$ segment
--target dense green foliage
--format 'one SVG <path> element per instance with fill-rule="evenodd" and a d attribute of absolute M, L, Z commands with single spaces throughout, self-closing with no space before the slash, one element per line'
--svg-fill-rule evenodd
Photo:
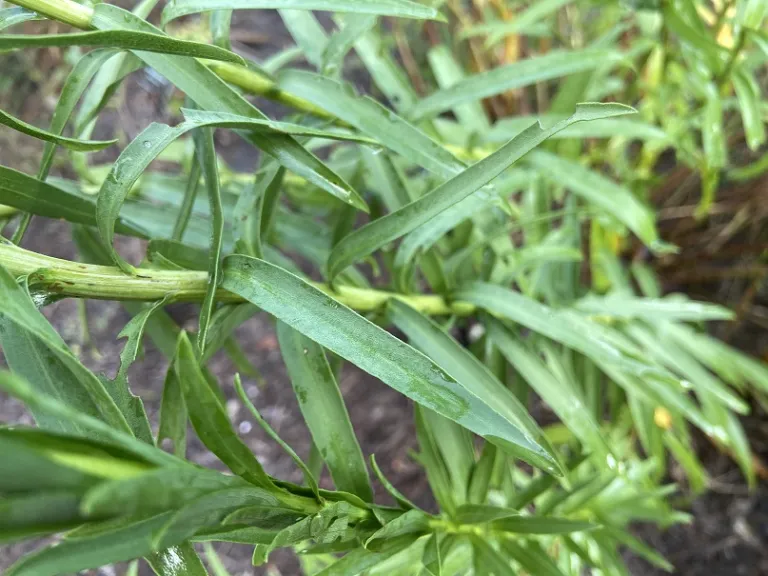
<path fill-rule="evenodd" d="M 709 2 L 695 0 L 482 2 L 387 0 L 171 0 L 161 13 L 162 30 L 146 21 L 157 0 L 145 0 L 129 12 L 107 3 L 76 4 L 68 0 L 20 0 L 0 11 L 0 51 L 70 46 L 73 63 L 47 130 L 0 111 L 0 125 L 46 142 L 37 176 L 0 166 L 0 218 L 16 223 L 11 239 L 0 239 L 0 346 L 11 371 L 0 371 L 0 389 L 25 403 L 38 427 L 0 427 L 0 543 L 60 533 L 62 541 L 19 560 L 7 576 L 51 576 L 143 557 L 160 576 L 207 574 L 191 543 L 204 543 L 209 573 L 226 574 L 209 542 L 251 544 L 254 564 L 264 564 L 275 548 L 294 547 L 307 574 L 492 575 L 626 574 L 620 552 L 625 547 L 668 570 L 668 562 L 626 530 L 631 522 L 677 523 L 689 520 L 666 500 L 678 487 L 664 483 L 670 457 L 681 464 L 693 493 L 706 489 L 707 477 L 691 446 L 693 428 L 733 456 L 751 483 L 755 478 L 752 455 L 738 416 L 749 411 L 749 395 L 768 393 L 768 368 L 707 335 L 706 321 L 730 319 L 728 309 L 662 294 L 652 269 L 638 259 L 627 266 L 623 254 L 632 243 L 645 245 L 650 258 L 676 251 L 659 234 L 648 193 L 664 178 L 660 160 L 666 151 L 702 178 L 699 216 L 706 219 L 722 179 L 752 178 L 768 168 L 766 157 L 738 166 L 729 151 L 740 145 L 756 152 L 765 144 L 768 101 L 760 94 L 768 57 L 765 1 Z M 236 379 L 233 387 L 256 421 L 295 459 L 306 480 L 299 486 L 270 476 L 228 421 L 223 389 L 207 365 L 220 349 L 237 355 L 234 329 L 261 310 L 275 318 L 278 342 L 316 453 L 307 465 L 269 427 Z M 355 365 L 414 401 L 419 454 L 439 511 L 431 514 L 408 500 L 360 450 L 337 381 L 344 361 Z M 122 149 L 115 163 L 97 165 L 87 155 L 116 143 L 91 139 L 96 120 L 129 74 L 151 67 L 187 96 L 176 126 L 153 123 Z M 64 297 L 121 300 L 131 314 L 116 377 L 111 381 L 88 370 L 40 312 L 40 307 Z M 277 8 L 297 45 L 265 62 L 246 61 L 230 50 L 232 10 Z M 154 435 L 141 398 L 132 394 L 127 373 L 146 337 L 168 358 L 158 433 Z M 60 260 L 19 247 L 32 216 L 70 221 L 82 262 Z M 233 173 L 216 154 L 213 130 L 232 130 L 263 153 L 256 174 Z M 233 474 L 203 468 L 186 460 L 187 424 Z M 187 334 L 162 308 L 180 300 L 200 303 L 199 330 Z M 373 82 L 372 96 L 359 95 L 343 78 L 346 56 L 359 57 Z M 44 17 L 81 29 L 70 33 L 23 35 L 3 30 Z M 148 239 L 146 258 L 138 267 L 120 256 L 117 234 Z M 266 117 L 245 94 L 278 101 L 291 111 L 281 122 Z M 64 148 L 78 179 L 48 176 L 58 148 Z M 535 403 L 549 406 L 560 423 L 542 428 L 527 412 Z M 312 10 L 334 11 L 335 31 L 327 33 Z M 197 14 L 209 26 L 186 31 L 178 18 Z M 157 158 L 180 165 L 180 173 L 147 170 Z M 390 495 L 392 506 L 373 499 L 373 475 Z M 336 490 L 320 489 L 317 480 L 326 466 Z M 302 58 L 315 70 L 288 68 Z"/>

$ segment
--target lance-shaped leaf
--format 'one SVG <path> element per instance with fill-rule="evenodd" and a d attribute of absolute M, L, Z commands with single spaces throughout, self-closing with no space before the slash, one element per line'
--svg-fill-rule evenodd
<path fill-rule="evenodd" d="M 266 116 L 225 83 L 203 64 L 194 59 L 136 50 L 135 54 L 181 90 L 190 95 L 201 108 L 265 120 Z M 249 130 L 239 134 L 258 148 L 277 159 L 283 166 L 306 179 L 320 188 L 346 201 L 365 209 L 364 205 L 355 191 L 341 178 L 295 140 L 292 136 L 285 134 L 263 134 Z M 112 5 L 98 4 L 94 9 L 92 24 L 95 28 L 105 30 L 126 30 L 143 31 L 156 34 L 164 34 L 160 30 L 133 14 Z"/>
<path fill-rule="evenodd" d="M 436 324 L 403 302 L 393 301 L 387 305 L 388 317 L 393 324 L 405 333 L 413 344 L 425 353 L 462 384 L 466 389 L 470 390 L 487 404 L 492 406 L 520 431 L 520 435 L 529 441 L 522 445 L 526 451 L 537 453 L 542 445 L 548 449 L 549 457 L 556 461 L 554 453 L 548 447 L 542 431 L 513 394 L 474 356 L 446 333 Z M 450 457 L 448 465 L 460 458 L 461 451 L 456 450 Z M 473 463 L 473 455 L 470 446 L 470 463 Z M 525 459 L 525 451 L 519 456 Z M 463 480 L 468 483 L 468 477 Z"/>
<path fill-rule="evenodd" d="M 68 445 L 84 443 L 97 448 L 96 453 L 80 462 L 80 468 L 87 472 L 96 473 L 102 477 L 111 478 L 120 477 L 124 472 L 129 475 L 148 470 L 152 466 L 184 465 L 182 461 L 146 443 L 139 441 L 128 432 L 117 429 L 98 419 L 72 408 L 61 401 L 39 393 L 27 382 L 15 375 L 8 372 L 0 372 L 0 389 L 23 402 L 30 410 L 73 422 L 87 432 L 88 439 L 77 437 L 65 443 L 65 437 L 56 437 L 53 443 L 57 449 L 63 444 Z M 44 432 L 35 429 L 25 431 L 27 436 L 32 436 L 36 447 L 44 447 L 46 437 Z M 73 469 L 78 469 L 77 458 L 70 458 L 64 455 L 60 462 L 73 464 Z M 6 430 L 7 434 L 17 436 L 21 435 L 21 430 Z M 57 482 L 56 478 L 39 478 L 43 482 Z M 101 457 L 107 461 L 105 465 L 98 464 Z M 11 482 L 18 480 L 11 477 L 3 472 Z M 7 466 L 13 462 L 1 461 Z M 116 458 L 110 455 L 116 450 Z M 24 481 L 31 485 L 30 481 L 21 477 Z M 90 438 L 99 438 L 98 443 Z M 84 453 L 78 449 L 75 453 Z"/>
<path fill-rule="evenodd" d="M 219 281 L 223 239 L 224 219 L 216 153 L 214 147 L 213 130 L 207 126 L 198 130 L 195 135 L 196 160 L 202 166 L 202 172 L 208 194 L 211 228 L 209 261 L 208 266 L 208 284 L 199 317 L 199 329 L 197 339 L 197 345 L 200 356 L 204 354 L 207 342 L 207 336 L 215 301 L 215 297 Z"/>
<path fill-rule="evenodd" d="M 72 223 L 96 226 L 96 206 L 93 200 L 78 195 L 62 187 L 41 181 L 31 176 L 7 167 L 0 166 L 0 203 L 22 211 L 46 217 L 65 220 Z M 128 224 L 122 219 L 118 219 L 112 224 L 118 232 L 141 237 L 146 235 L 144 230 L 134 224 Z"/>
<path fill-rule="evenodd" d="M 123 30 L 110 30 L 56 35 L 8 35 L 0 36 L 0 50 L 31 48 L 79 46 L 117 48 L 127 50 L 137 50 L 231 62 L 244 65 L 245 61 L 235 53 L 212 45 L 176 39 L 165 35 Z"/>
<path fill-rule="evenodd" d="M 155 573 L 161 576 L 208 576 L 208 573 L 194 548 L 191 543 L 186 542 L 155 553 L 145 558 L 147 562 L 152 568 Z"/>
<path fill-rule="evenodd" d="M 102 141 L 81 140 L 74 138 L 69 138 L 37 128 L 1 110 L 0 111 L 0 125 L 4 125 L 17 131 L 43 141 L 55 143 L 71 150 L 90 152 L 101 150 L 115 143 L 118 140 Z"/>
<path fill-rule="evenodd" d="M 670 373 L 659 366 L 645 363 L 626 354 L 630 351 L 635 356 L 641 356 L 641 350 L 626 340 L 622 335 L 584 317 L 567 310 L 555 310 L 524 295 L 500 286 L 484 283 L 474 283 L 456 292 L 455 298 L 475 304 L 494 315 L 514 322 L 583 353 L 596 361 L 622 368 L 627 371 L 645 377 L 670 378 Z"/>
<path fill-rule="evenodd" d="M 662 248 L 656 228 L 653 210 L 641 203 L 629 189 L 580 164 L 537 149 L 525 159 L 546 178 L 565 187 L 584 199 L 600 208 L 624 224 L 652 249 Z"/>
<path fill-rule="evenodd" d="M 722 306 L 701 302 L 691 301 L 677 297 L 672 298 L 639 298 L 619 293 L 615 293 L 602 297 L 591 295 L 576 301 L 574 308 L 593 315 L 610 316 L 618 319 L 627 320 L 638 318 L 651 322 L 660 320 L 669 321 L 680 321 L 691 322 L 713 320 L 730 320 L 734 318 L 734 312 Z"/>
<path fill-rule="evenodd" d="M 616 64 L 624 58 L 623 54 L 614 50 L 591 49 L 567 51 L 554 51 L 544 55 L 526 59 L 482 73 L 470 76 L 448 88 L 440 90 L 421 100 L 407 112 L 410 119 L 417 120 L 435 116 L 460 104 L 496 95 L 514 89 L 611 64 Z"/>
<path fill-rule="evenodd" d="M 766 140 L 765 122 L 760 109 L 762 98 L 760 88 L 752 72 L 743 67 L 739 67 L 732 72 L 732 81 L 741 111 L 742 119 L 747 142 L 750 149 L 756 152 Z"/>
<path fill-rule="evenodd" d="M 99 532 L 92 536 L 67 540 L 25 557 L 5 572 L 5 576 L 55 576 L 130 560 L 151 554 L 154 550 L 152 540 L 154 532 L 160 529 L 170 519 L 170 512 L 134 522 L 123 522 Z"/>
<path fill-rule="evenodd" d="M 57 398 L 65 404 L 104 421 L 118 430 L 130 431 L 128 423 L 100 380 L 79 361 L 68 348 L 63 340 L 38 310 L 29 295 L 15 280 L 5 268 L 0 267 L 0 315 L 2 322 L 0 329 L 0 339 L 10 365 L 15 372 L 36 379 L 37 392 L 42 396 Z M 32 409 L 33 414 L 42 419 L 40 423 L 62 431 L 74 431 L 80 429 L 70 423 Z M 21 343 L 33 343 L 32 347 L 27 349 L 20 347 Z M 61 381 L 56 381 L 51 377 L 61 377 Z"/>
<path fill-rule="evenodd" d="M 186 121 L 174 127 L 157 123 L 151 124 L 125 148 L 113 166 L 103 183 L 97 201 L 97 210 L 98 228 L 104 242 L 111 247 L 114 241 L 114 226 L 124 202 L 133 186 L 152 161 L 156 159 L 172 142 L 194 129 L 217 127 L 235 128 L 257 132 L 288 134 L 295 129 L 302 135 L 321 135 L 332 138 L 336 137 L 335 133 L 308 129 L 262 119 L 245 117 L 224 113 L 184 110 Z M 134 269 L 112 249 L 112 256 L 116 264 L 131 274 Z M 364 200 L 355 195 L 349 202 L 359 208 L 365 208 Z"/>
<path fill-rule="evenodd" d="M 179 336 L 175 361 L 176 371 L 181 384 L 190 419 L 197 434 L 205 445 L 229 467 L 232 472 L 258 486 L 272 486 L 272 482 L 252 452 L 236 434 L 232 427 L 224 407 L 201 371 L 195 352 L 186 334 L 182 332 Z"/>
<path fill-rule="evenodd" d="M 404 18 L 442 20 L 440 13 L 434 8 L 409 0 L 173 0 L 167 4 L 162 15 L 162 21 L 163 25 L 176 18 L 190 14 L 217 10 L 248 9 L 284 9 L 344 12 L 388 16 Z"/>
<path fill-rule="evenodd" d="M 355 494 L 367 502 L 372 502 L 373 496 L 363 455 L 357 440 L 337 383 L 322 347 L 283 322 L 278 322 L 277 331 L 281 352 L 303 416 L 311 432 L 313 441 L 327 465 L 337 489 Z"/>
<path fill-rule="evenodd" d="M 515 369 L 553 410 L 568 428 L 604 462 L 610 456 L 611 450 L 597 423 L 593 418 L 578 390 L 567 381 L 550 371 L 537 355 L 530 352 L 523 344 L 513 337 L 499 321 L 491 320 L 488 323 L 489 336 L 505 357 Z"/>
<path fill-rule="evenodd" d="M 621 137 L 630 139 L 653 140 L 665 140 L 670 137 L 659 127 L 633 118 L 607 118 L 586 123 L 573 125 L 552 137 L 556 139 L 607 138 Z M 484 141 L 491 143 L 504 143 L 527 128 L 534 119 L 534 116 L 515 116 L 502 119 L 495 123 L 491 129 L 481 135 Z M 553 124 L 565 118 L 565 115 L 553 114 L 546 114 L 538 117 L 541 122 L 546 125 Z"/>
<path fill-rule="evenodd" d="M 490 156 L 468 168 L 434 190 L 400 209 L 370 223 L 347 236 L 335 246 L 329 258 L 328 267 L 329 277 L 333 278 L 350 265 L 372 253 L 386 244 L 410 232 L 469 196 L 490 182 L 518 160 L 552 135 L 572 124 L 578 122 L 633 113 L 635 109 L 617 104 L 592 104 L 579 104 L 572 116 L 546 130 L 540 124 L 534 124 Z"/>
<path fill-rule="evenodd" d="M 532 446 L 515 425 L 458 382 L 430 359 L 303 280 L 275 266 L 254 258 L 237 255 L 225 258 L 223 287 L 255 304 L 319 344 L 363 369 L 420 404 L 515 453 L 519 452 L 522 446 Z M 531 461 L 549 471 L 555 472 L 556 467 L 544 449 L 538 446 L 528 454 Z"/>
<path fill-rule="evenodd" d="M 444 178 L 453 177 L 463 169 L 465 165 L 418 128 L 369 97 L 351 95 L 342 83 L 313 73 L 297 70 L 288 70 L 279 75 L 278 83 L 281 88 L 305 99 L 320 107 L 366 134 L 375 138 L 377 142 L 422 167 Z"/>

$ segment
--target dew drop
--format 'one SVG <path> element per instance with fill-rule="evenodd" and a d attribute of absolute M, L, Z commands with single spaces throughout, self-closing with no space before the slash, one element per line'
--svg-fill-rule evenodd
<path fill-rule="evenodd" d="M 148 149 L 151 148 L 152 144 L 152 142 L 148 140 L 146 140 L 142 142 L 143 147 Z"/>

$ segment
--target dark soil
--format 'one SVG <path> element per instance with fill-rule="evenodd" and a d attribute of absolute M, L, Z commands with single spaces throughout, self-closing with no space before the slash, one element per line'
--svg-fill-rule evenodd
<path fill-rule="evenodd" d="M 690 503 L 682 503 L 694 516 L 692 524 L 661 531 L 652 526 L 638 526 L 635 532 L 674 563 L 679 574 L 693 576 L 768 575 L 768 487 L 763 482 L 755 492 L 749 492 L 735 465 L 704 441 L 699 449 L 713 479 L 711 491 Z M 425 507 L 433 506 L 424 474 L 407 453 L 416 447 L 411 404 L 401 395 L 350 365 L 345 365 L 340 381 L 343 394 L 365 454 L 375 454 L 385 474 L 409 497 Z M 309 453 L 309 436 L 301 417 L 278 350 L 271 319 L 262 313 L 242 325 L 237 335 L 250 361 L 260 371 L 266 384 L 260 388 L 255 381 L 245 381 L 247 392 L 274 428 L 302 457 Z M 47 307 L 43 312 L 89 367 L 113 376 L 122 343 L 115 338 L 130 317 L 117 302 L 87 302 L 86 307 L 90 340 L 85 342 L 78 303 L 69 299 Z M 55 99 L 54 69 L 61 57 L 49 50 L 4 58 L 0 90 L 0 106 L 37 125 L 46 126 Z M 104 116 L 94 137 L 102 138 L 123 132 L 131 139 L 152 120 L 164 120 L 171 90 L 160 78 L 142 72 L 131 77 L 123 102 Z M 264 434 L 234 399 L 231 383 L 234 369 L 226 356 L 220 355 L 210 365 L 231 399 L 227 406 L 233 423 L 270 474 L 298 482 L 302 477 L 291 460 Z M 237 13 L 234 28 L 241 47 L 259 60 L 292 42 L 275 12 Z M 155 426 L 166 365 L 164 358 L 148 343 L 144 356 L 130 369 L 133 391 L 142 397 Z M 27 248 L 58 257 L 72 258 L 76 255 L 65 223 L 36 218 L 24 244 Z M 34 174 L 41 148 L 31 139 L 0 129 L 0 163 Z M 247 171 L 255 165 L 256 152 L 229 135 L 219 133 L 217 144 L 234 168 Z M 251 566 L 249 547 L 226 545 L 218 548 L 233 576 L 267 573 Z M 761 411 L 744 420 L 759 455 L 768 460 L 768 420 Z M 4 423 L 32 423 L 21 404 L 0 394 L 0 421 Z M 271 574 L 298 574 L 298 567 L 290 554 L 277 552 L 270 561 Z M 0 548 L 0 572 L 35 545 L 27 543 Z M 194 329 L 198 317 L 192 306 L 173 306 L 170 311 L 183 327 Z M 190 457 L 201 464 L 217 468 L 221 464 L 194 439 L 189 448 Z M 626 555 L 631 575 L 649 576 L 661 573 L 637 558 Z M 120 240 L 120 253 L 140 258 L 144 247 L 137 240 Z M 258 104 L 270 116 L 279 116 L 282 109 L 266 101 Z M 106 567 L 91 574 L 122 574 L 123 567 Z M 377 485 L 377 496 L 387 502 L 385 492 Z"/>

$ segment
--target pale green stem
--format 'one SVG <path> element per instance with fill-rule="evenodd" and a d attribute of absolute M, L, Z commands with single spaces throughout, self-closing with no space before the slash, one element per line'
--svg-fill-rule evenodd
<path fill-rule="evenodd" d="M 11 3 L 36 12 L 44 16 L 70 25 L 77 28 L 84 29 L 90 29 L 93 15 L 93 10 L 91 7 L 76 3 L 71 0 L 12 0 Z"/>
<path fill-rule="evenodd" d="M 137 268 L 137 275 L 133 276 L 126 274 L 116 267 L 83 264 L 39 254 L 10 244 L 0 244 L 0 266 L 4 267 L 14 276 L 29 276 L 30 289 L 39 289 L 65 297 L 113 300 L 118 301 L 157 301 L 171 294 L 176 301 L 202 301 L 205 295 L 208 281 L 208 272 L 199 271 L 160 270 Z M 392 292 L 343 286 L 333 288 L 325 284 L 313 283 L 313 285 L 346 306 L 361 312 L 374 312 L 393 298 L 402 301 L 426 315 L 469 315 L 475 311 L 475 305 L 465 302 L 451 302 L 438 295 L 406 295 Z M 242 297 L 220 288 L 216 296 L 218 302 L 243 302 Z"/>
<path fill-rule="evenodd" d="M 325 110 L 304 99 L 282 90 L 277 85 L 273 80 L 244 66 L 240 65 L 215 61 L 206 61 L 205 64 L 216 74 L 225 81 L 253 94 L 281 103 L 291 108 L 342 124 L 345 124 Z"/>

